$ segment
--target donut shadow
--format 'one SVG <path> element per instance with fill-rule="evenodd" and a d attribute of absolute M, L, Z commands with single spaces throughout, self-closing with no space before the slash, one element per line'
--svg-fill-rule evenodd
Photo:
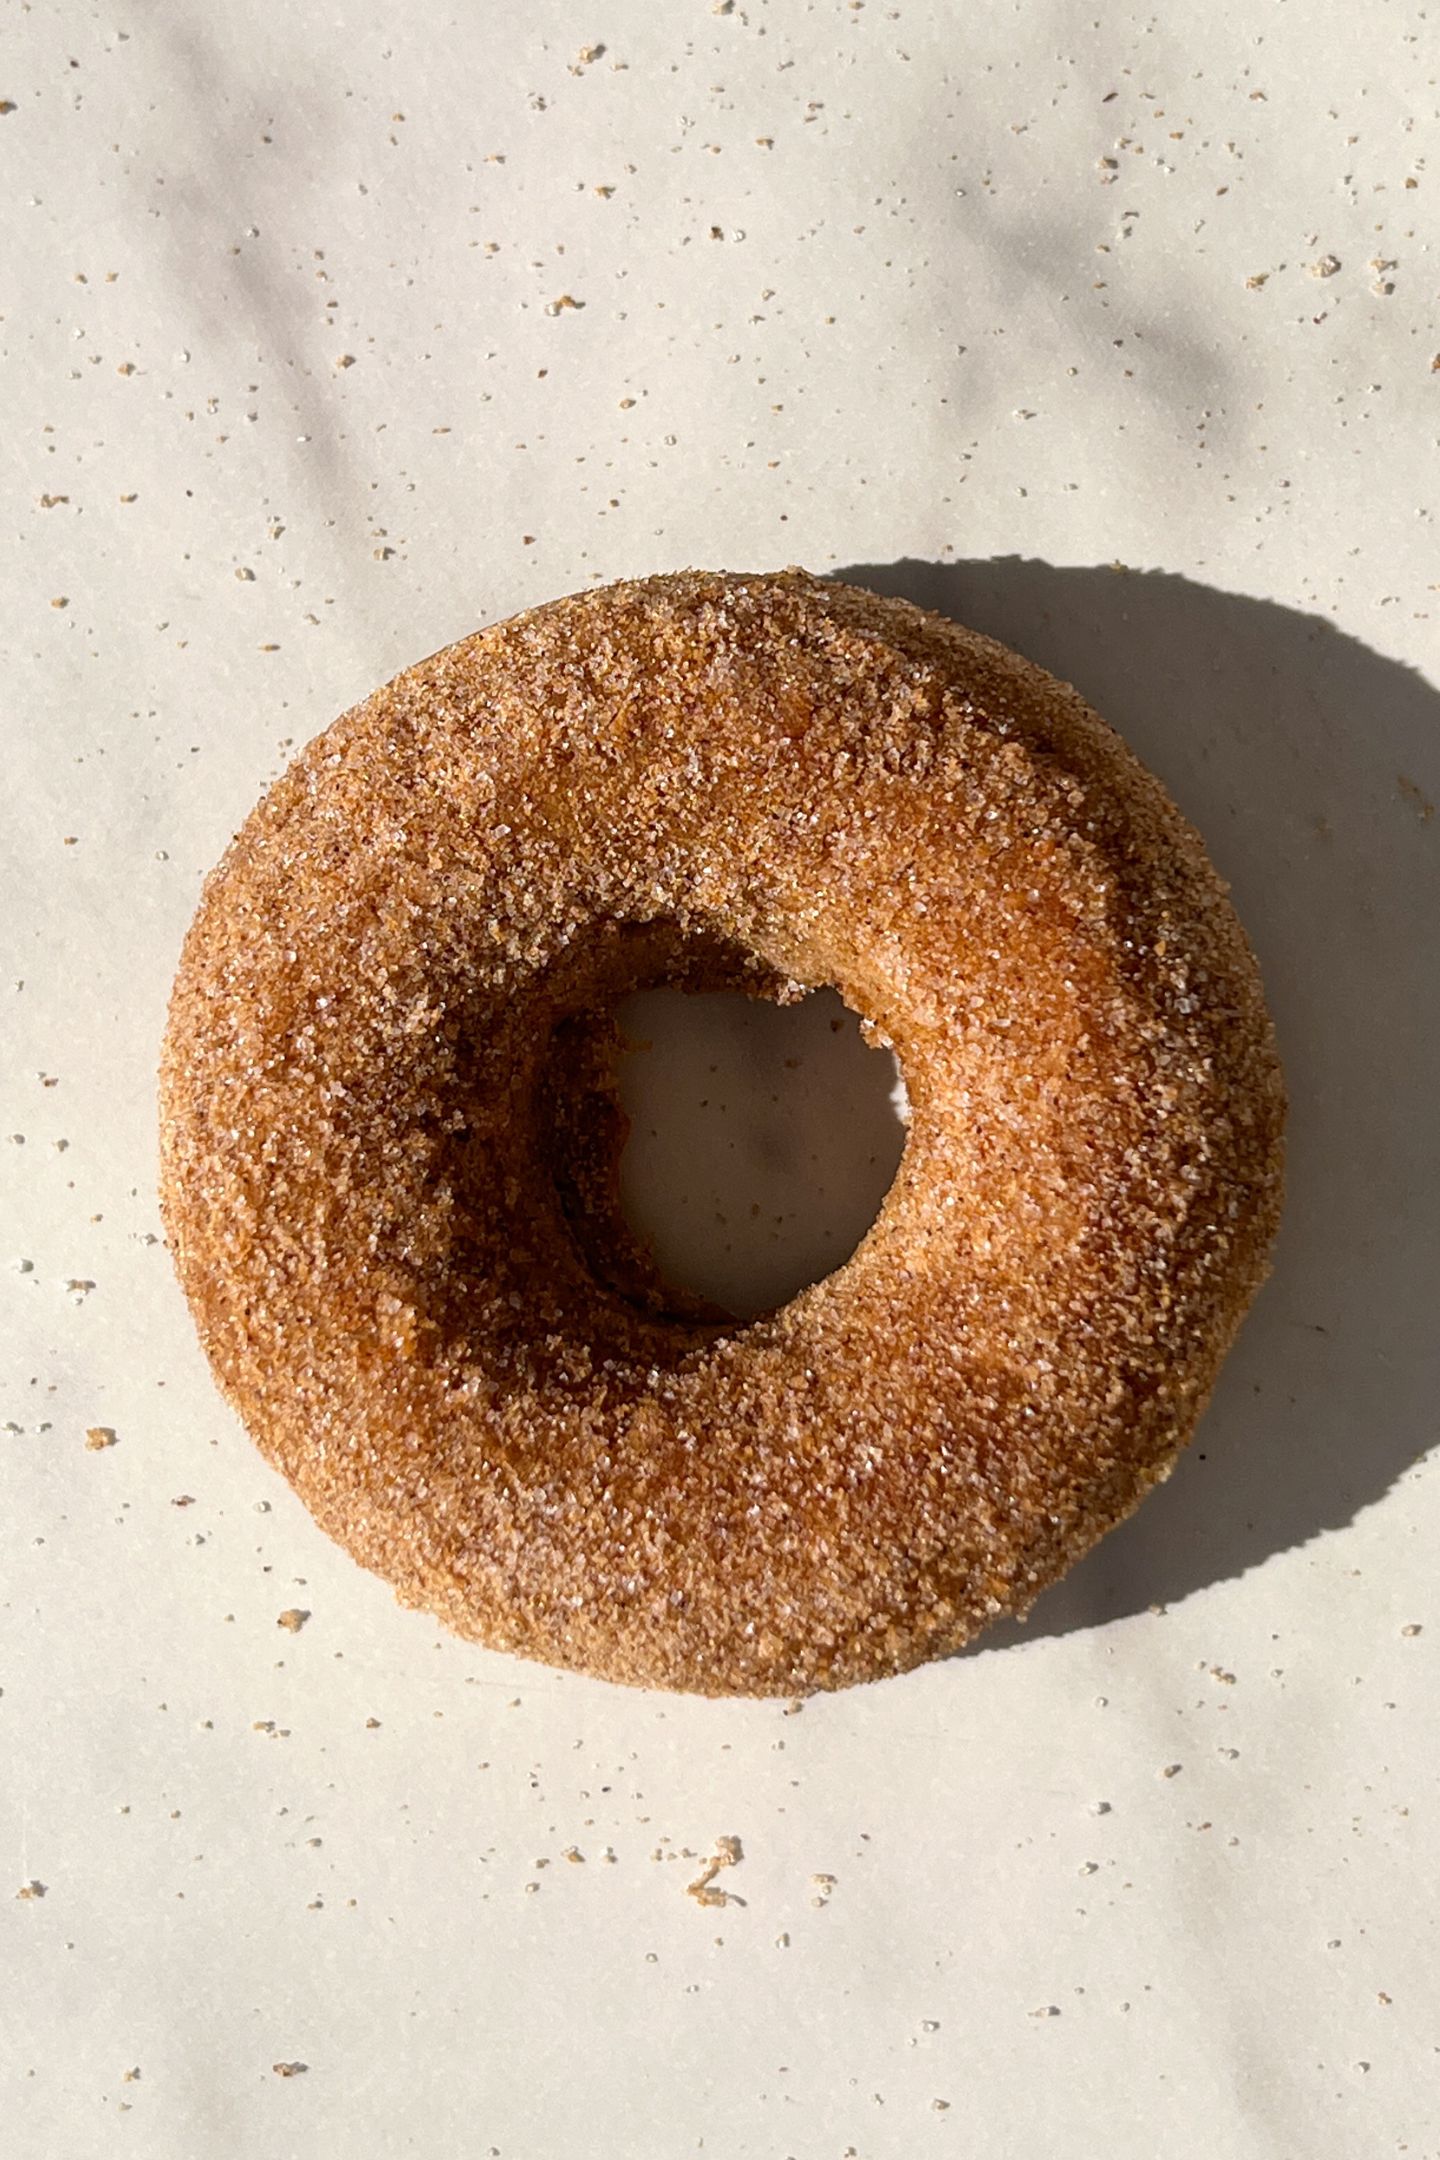
<path fill-rule="evenodd" d="M 939 611 L 1014 646 L 1078 688 L 1164 782 L 1205 840 L 1257 950 L 1277 1028 L 1290 1097 L 1286 1208 L 1271 1277 L 1247 1319 L 1194 1441 L 1169 1482 L 1037 1603 L 1027 1623 L 1004 1623 L 972 1647 L 977 1651 L 1074 1631 L 1176 1601 L 1346 1524 L 1406 1475 L 1434 1439 L 1440 1340 L 1440 1117 L 1440 973 L 1433 934 L 1440 920 L 1439 693 L 1412 669 L 1376 654 L 1320 617 L 1196 584 L 1177 575 L 1006 558 L 944 565 L 913 561 L 847 567 L 838 578 Z"/>

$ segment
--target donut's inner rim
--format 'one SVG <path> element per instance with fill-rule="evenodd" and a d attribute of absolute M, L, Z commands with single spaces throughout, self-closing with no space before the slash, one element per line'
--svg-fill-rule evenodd
<path fill-rule="evenodd" d="M 628 1225 L 621 1200 L 618 1170 L 631 1125 L 619 1099 L 618 1062 L 627 1046 L 616 1018 L 617 1008 L 634 992 L 663 988 L 687 993 L 732 992 L 776 1004 L 796 1004 L 821 989 L 834 989 L 849 1013 L 865 1021 L 833 981 L 794 979 L 734 940 L 672 923 L 600 925 L 589 943 L 594 963 L 589 969 L 570 958 L 563 972 L 572 979 L 558 999 L 537 1078 L 537 1130 L 560 1216 L 578 1259 L 603 1299 L 618 1299 L 644 1321 L 676 1331 L 675 1350 L 735 1335 L 774 1319 L 815 1285 L 807 1283 L 781 1304 L 742 1316 L 665 1278 L 646 1242 Z M 823 1282 L 851 1267 L 882 1216 L 903 1170 L 904 1149 L 869 1226 Z M 903 1092 L 904 1072 L 896 1053 L 896 1071 Z"/>

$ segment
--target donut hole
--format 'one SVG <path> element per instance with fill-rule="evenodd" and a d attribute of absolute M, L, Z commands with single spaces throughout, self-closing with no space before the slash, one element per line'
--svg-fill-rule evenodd
<path fill-rule="evenodd" d="M 844 1266 L 875 1221 L 896 1176 L 908 1137 L 908 1104 L 893 1054 L 866 1043 L 859 1020 L 832 988 L 810 992 L 743 943 L 671 919 L 597 921 L 555 960 L 543 988 L 549 1019 L 535 1063 L 531 1105 L 515 1107 L 520 1155 L 544 1178 L 551 1206 L 534 1183 L 525 1188 L 524 1219 L 515 1222 L 518 1309 L 529 1317 L 525 1355 L 536 1357 L 538 1299 L 544 1302 L 543 1342 L 556 1371 L 679 1369 L 716 1338 L 787 1306 L 799 1292 Z M 489 1212 L 496 1186 L 488 1161 L 472 1194 L 476 1218 Z M 536 1237 L 549 1256 L 537 1273 Z"/>
<path fill-rule="evenodd" d="M 671 1289 L 746 1321 L 777 1309 L 848 1261 L 876 1219 L 898 1169 L 906 1138 L 903 1088 L 892 1052 L 866 1044 L 857 1018 L 830 989 L 781 1005 L 734 991 L 697 992 L 663 987 L 634 991 L 613 1008 L 621 1045 L 616 1064 L 616 1094 L 630 1127 L 618 1165 L 618 1204 L 625 1223 Z"/>

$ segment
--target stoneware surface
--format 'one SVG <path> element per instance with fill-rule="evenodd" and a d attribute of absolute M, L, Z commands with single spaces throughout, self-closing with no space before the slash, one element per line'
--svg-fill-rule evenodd
<path fill-rule="evenodd" d="M 1413 0 L 1228 0 L 1185 10 L 948 0 L 594 0 L 592 5 L 11 4 L 0 51 L 5 577 L 0 967 L 0 2121 L 11 2160 L 443 2156 L 1141 2160 L 1440 2154 L 1437 1939 L 1436 1258 L 1440 319 L 1436 21 Z M 792 561 L 908 595 L 999 635 L 1078 684 L 1167 782 L 1230 880 L 1267 976 L 1292 1091 L 1290 1201 L 1275 1268 L 1183 1469 L 1031 1617 L 957 1660 L 800 1710 L 627 1694 L 443 1640 L 329 1546 L 215 1397 L 158 1235 L 153 1077 L 169 981 L 202 875 L 291 749 L 403 664 L 491 619 L 589 581 L 691 564 L 767 568 Z M 737 1121 L 738 1159 L 827 1137 L 862 1188 L 886 1122 L 851 1049 L 775 1114 Z M 656 1041 L 640 1097 L 688 1114 L 696 1044 Z M 685 1894 L 724 1837 L 741 1841 L 719 1908 Z M 868 1145 L 814 1107 L 855 1082 Z M 802 1251 L 806 1178 L 785 1172 L 781 1205 Z"/>

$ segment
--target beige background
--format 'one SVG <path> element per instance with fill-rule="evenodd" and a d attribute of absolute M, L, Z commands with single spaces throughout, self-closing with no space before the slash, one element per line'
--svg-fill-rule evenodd
<path fill-rule="evenodd" d="M 1437 1834 L 1436 1122 L 1437 318 L 1435 21 L 1406 0 L 1187 8 L 597 0 L 591 5 L 11 5 L 0 50 L 6 580 L 3 963 L 0 1771 L 0 2120 L 14 2160 L 129 2155 L 815 2156 L 1306 2156 L 1440 2153 L 1434 1858 Z M 1294 1096 L 1291 1204 L 1277 1268 L 1183 1471 L 1019 1631 L 916 1676 L 803 1709 L 651 1698 L 528 1668 L 444 1640 L 328 1546 L 215 1399 L 156 1234 L 153 1067 L 171 969 L 203 873 L 289 748 L 405 662 L 513 608 L 597 578 L 693 563 L 756 567 L 795 560 L 949 606 L 1076 680 L 1166 778 L 1230 875 L 1271 984 Z M 735 1907 L 705 1912 L 683 1889 L 719 1833 L 743 1839 Z"/>

